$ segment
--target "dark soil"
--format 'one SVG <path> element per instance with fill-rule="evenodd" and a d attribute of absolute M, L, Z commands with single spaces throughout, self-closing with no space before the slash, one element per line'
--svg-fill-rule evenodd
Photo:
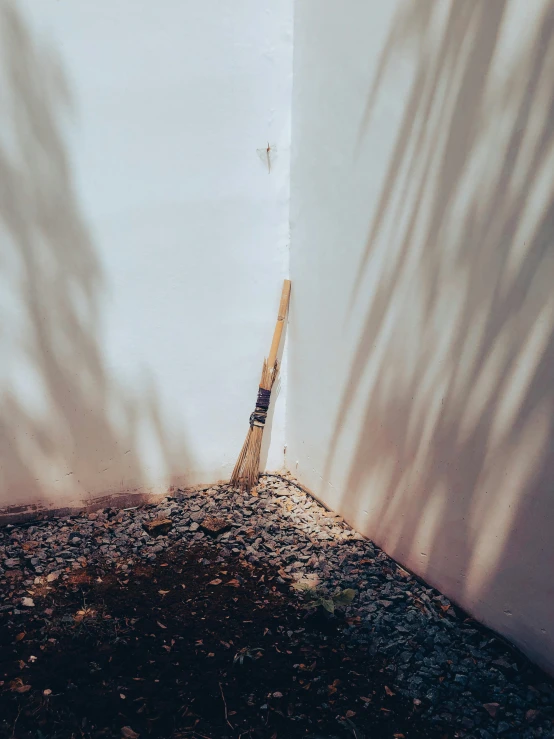
<path fill-rule="evenodd" d="M 132 737 L 212 739 L 322 737 L 361 739 L 424 739 L 455 737 L 455 733 L 426 725 L 420 714 L 426 706 L 395 694 L 387 684 L 387 663 L 342 634 L 341 617 L 306 613 L 288 586 L 278 584 L 275 572 L 254 567 L 240 555 L 220 556 L 221 548 L 215 542 L 195 546 L 175 545 L 153 565 L 138 566 L 124 575 L 98 568 L 78 571 L 67 581 L 33 590 L 34 607 L 2 614 L 0 625 L 0 736 L 21 739 L 90 739 Z"/>

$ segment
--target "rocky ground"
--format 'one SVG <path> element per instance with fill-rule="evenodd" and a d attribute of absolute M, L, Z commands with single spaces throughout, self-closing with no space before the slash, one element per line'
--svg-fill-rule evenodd
<path fill-rule="evenodd" d="M 420 582 L 299 489 L 291 479 L 263 477 L 256 496 L 242 495 L 222 485 L 204 491 L 180 492 L 158 504 L 125 511 L 111 510 L 0 528 L 0 736 L 16 739 L 97 739 L 101 737 L 234 738 L 336 737 L 409 739 L 465 737 L 476 739 L 554 737 L 554 683 L 505 643 L 466 616 L 439 593 Z M 229 526 L 221 532 L 207 520 L 214 515 Z M 337 594 L 354 590 L 352 602 Z"/>

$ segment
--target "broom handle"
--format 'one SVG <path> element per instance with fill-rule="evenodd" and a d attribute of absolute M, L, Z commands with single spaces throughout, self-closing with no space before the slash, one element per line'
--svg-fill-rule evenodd
<path fill-rule="evenodd" d="M 291 287 L 291 281 L 287 279 L 284 281 L 278 315 L 274 332 L 270 352 L 268 358 L 267 365 L 270 369 L 275 364 L 287 312 L 289 302 Z"/>

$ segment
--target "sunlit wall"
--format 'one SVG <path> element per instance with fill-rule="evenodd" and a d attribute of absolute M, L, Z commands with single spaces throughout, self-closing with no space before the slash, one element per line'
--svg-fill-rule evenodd
<path fill-rule="evenodd" d="M 247 432 L 264 355 L 268 350 L 288 260 L 288 207 L 291 75 L 292 71 L 292 0 L 179 0 L 96 0 L 92 2 L 45 0 L 2 0 L 0 12 L 0 514 L 81 505 L 143 491 L 166 491 L 171 484 L 209 483 L 228 478 Z M 272 469 L 283 466 L 285 367 L 262 462 Z M 272 146 L 271 174 L 256 152 Z"/>
<path fill-rule="evenodd" d="M 466 0 L 402 2 L 305 0 L 296 4 L 291 187 L 291 272 L 294 288 L 289 334 L 291 346 L 287 424 L 287 465 L 318 495 L 392 555 L 445 592 L 473 614 L 508 636 L 540 663 L 554 669 L 554 585 L 551 577 L 554 561 L 554 123 L 554 2 L 550 0 Z"/>

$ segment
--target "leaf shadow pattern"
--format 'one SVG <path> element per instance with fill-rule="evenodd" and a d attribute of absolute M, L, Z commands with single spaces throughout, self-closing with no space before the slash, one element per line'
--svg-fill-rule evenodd
<path fill-rule="evenodd" d="M 363 322 L 335 422 L 323 481 L 330 482 L 352 428 L 351 417 L 362 404 L 361 418 L 339 507 L 348 519 L 382 546 L 482 620 L 500 630 L 544 666 L 554 665 L 554 636 L 550 632 L 554 602 L 554 586 L 543 577 L 554 565 L 552 482 L 554 478 L 554 290 L 554 181 L 552 177 L 554 145 L 554 1 L 538 3 L 516 45 L 504 42 L 511 4 L 501 0 L 440 3 L 425 0 L 400 5 L 370 90 L 360 141 L 370 136 L 372 115 L 398 59 L 413 61 L 413 77 L 353 290 L 350 321 L 363 303 Z"/>
<path fill-rule="evenodd" d="M 0 499 L 5 515 L 64 506 L 92 504 L 104 493 L 105 499 L 151 488 L 152 474 L 141 452 L 146 445 L 156 450 L 164 482 L 169 482 L 190 463 L 183 435 L 167 432 L 153 379 L 147 376 L 141 386 L 130 391 L 111 375 L 102 347 L 102 311 L 108 288 L 101 263 L 80 208 L 73 181 L 71 162 L 64 140 L 74 114 L 68 81 L 55 51 L 33 37 L 16 2 L 4 0 L 0 4 L 0 305 L 3 317 L 0 333 L 2 364 L 0 371 Z"/>

